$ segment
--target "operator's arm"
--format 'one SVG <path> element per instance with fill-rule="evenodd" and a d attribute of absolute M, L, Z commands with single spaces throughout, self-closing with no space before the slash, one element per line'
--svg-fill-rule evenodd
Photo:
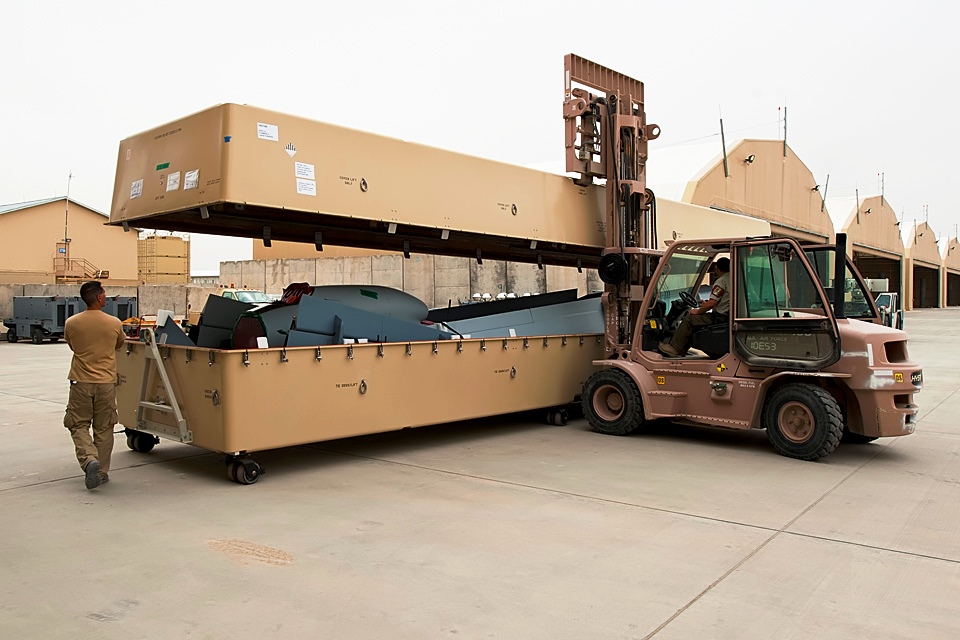
<path fill-rule="evenodd" d="M 726 276 L 725 275 L 716 282 L 712 288 L 710 298 L 702 303 L 699 307 L 690 310 L 690 314 L 695 315 L 699 315 L 705 313 L 718 305 L 726 292 L 724 285 Z"/>
<path fill-rule="evenodd" d="M 703 314 L 712 309 L 719 303 L 719 299 L 715 300 L 711 298 L 706 301 L 702 302 L 700 306 L 696 308 L 690 309 L 690 314 L 695 315 Z"/>

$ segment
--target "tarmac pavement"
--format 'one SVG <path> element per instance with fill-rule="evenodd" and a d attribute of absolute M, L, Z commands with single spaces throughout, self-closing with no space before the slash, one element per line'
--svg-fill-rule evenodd
<path fill-rule="evenodd" d="M 661 425 L 625 439 L 595 434 L 579 419 L 564 427 L 548 426 L 525 414 L 336 441 L 255 454 L 268 473 L 259 483 L 246 487 L 227 481 L 221 456 L 164 440 L 149 454 L 134 453 L 117 437 L 109 484 L 87 492 L 63 420 L 70 352 L 66 344 L 0 344 L 0 638 L 411 638 L 601 639 L 897 638 L 960 638 L 960 347 L 960 308 L 907 313 L 911 358 L 924 366 L 925 389 L 916 396 L 922 410 L 915 435 L 845 446 L 818 463 L 796 461 L 775 454 L 763 433 Z"/>

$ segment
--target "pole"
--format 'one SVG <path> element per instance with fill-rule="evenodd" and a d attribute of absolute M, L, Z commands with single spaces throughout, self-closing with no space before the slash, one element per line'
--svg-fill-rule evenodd
<path fill-rule="evenodd" d="M 66 195 L 65 212 L 64 242 L 65 244 L 69 242 L 68 229 L 69 198 L 70 189 L 70 185 L 72 178 L 72 169 L 68 176 L 68 183 Z"/>
<path fill-rule="evenodd" d="M 729 178 L 730 176 L 728 168 L 728 160 L 725 143 L 725 137 L 722 116 L 720 119 L 720 129 L 722 145 L 723 155 L 723 164 L 724 168 L 725 178 Z"/>
<path fill-rule="evenodd" d="M 827 194 L 829 186 L 829 179 L 831 175 L 827 174 L 825 185 L 822 197 L 821 208 L 822 213 L 825 209 L 825 201 L 827 197 Z"/>
<path fill-rule="evenodd" d="M 788 107 L 784 106 L 784 110 L 783 131 L 784 135 L 783 140 L 783 156 L 786 157 L 787 155 L 787 108 Z"/>

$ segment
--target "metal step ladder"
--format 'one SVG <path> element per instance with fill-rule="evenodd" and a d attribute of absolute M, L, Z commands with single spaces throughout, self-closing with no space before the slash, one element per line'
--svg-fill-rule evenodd
<path fill-rule="evenodd" d="M 188 428 L 186 420 L 183 416 L 176 398 L 169 376 L 164 367 L 164 360 L 160 353 L 153 330 L 145 327 L 140 333 L 145 346 L 144 357 L 144 366 L 136 418 L 137 430 L 158 435 L 184 443 L 189 443 L 193 441 L 192 433 Z M 159 374 L 166 397 L 166 402 L 155 402 L 147 399 L 147 395 L 154 385 L 153 373 Z M 152 410 L 172 415 L 176 425 L 149 420 L 145 416 L 145 410 Z"/>

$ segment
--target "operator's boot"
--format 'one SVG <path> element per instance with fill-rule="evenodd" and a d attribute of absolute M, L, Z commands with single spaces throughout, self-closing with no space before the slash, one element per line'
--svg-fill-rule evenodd
<path fill-rule="evenodd" d="M 668 342 L 661 342 L 658 346 L 658 350 L 665 355 L 669 357 L 683 357 L 685 354 L 676 349 L 673 345 Z"/>

